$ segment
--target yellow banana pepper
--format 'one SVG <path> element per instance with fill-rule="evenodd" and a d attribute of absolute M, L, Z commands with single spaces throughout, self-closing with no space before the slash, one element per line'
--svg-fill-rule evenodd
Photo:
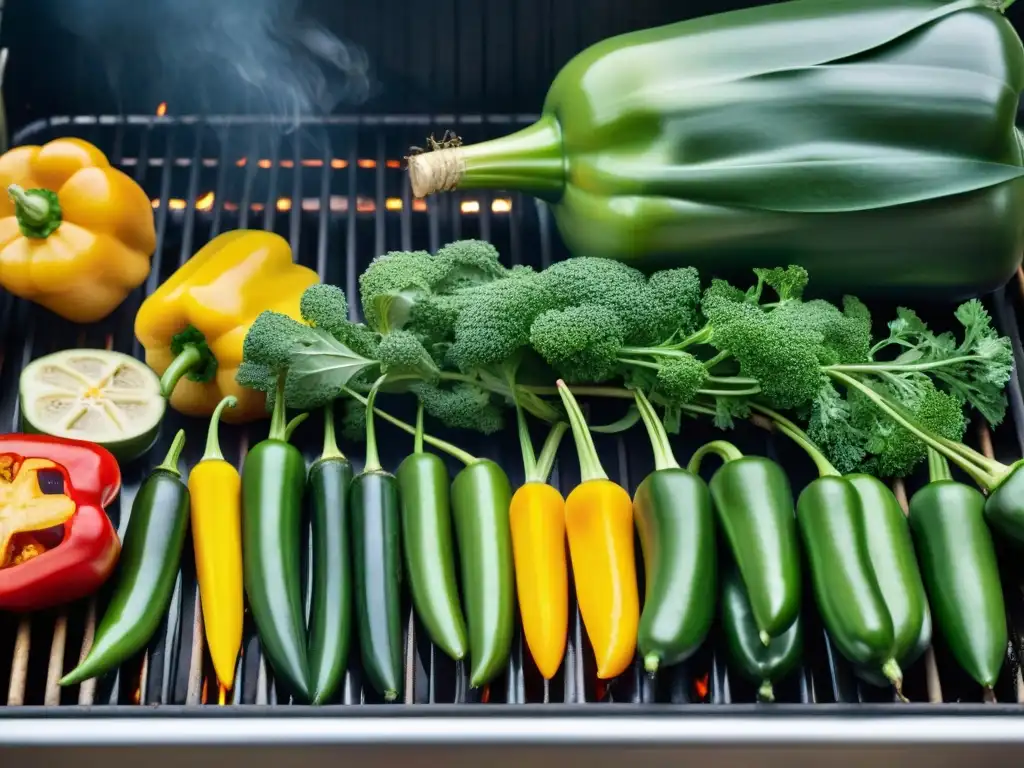
<path fill-rule="evenodd" d="M 105 155 L 93 145 L 76 138 L 61 138 L 42 146 L 20 146 L 0 156 L 0 186 L 8 192 L 0 197 L 0 286 L 15 295 L 34 302 L 73 322 L 92 323 L 109 315 L 150 273 L 150 258 L 156 246 L 153 212 L 148 196 L 128 175 L 111 167 Z"/>
<path fill-rule="evenodd" d="M 191 470 L 188 481 L 191 503 L 191 522 L 196 568 L 207 642 L 216 675 L 223 689 L 229 690 L 233 686 L 236 661 L 241 647 L 243 626 L 243 584 L 241 526 L 241 478 L 235 467 L 224 459 L 219 445 L 218 424 L 224 408 L 234 408 L 238 401 L 232 396 L 226 396 L 216 408 L 210 422 L 205 452 L 200 462 Z"/>
<path fill-rule="evenodd" d="M 209 416 L 224 396 L 233 395 L 239 404 L 223 415 L 226 423 L 243 423 L 266 416 L 264 394 L 239 386 L 234 379 L 242 359 L 244 338 L 252 322 L 263 310 L 273 310 L 300 320 L 299 304 L 304 290 L 319 280 L 315 271 L 294 263 L 288 242 L 274 233 L 254 230 L 236 230 L 219 235 L 197 252 L 143 303 L 136 317 L 135 333 L 146 352 L 146 363 L 161 376 L 161 388 L 175 410 L 189 416 Z"/>

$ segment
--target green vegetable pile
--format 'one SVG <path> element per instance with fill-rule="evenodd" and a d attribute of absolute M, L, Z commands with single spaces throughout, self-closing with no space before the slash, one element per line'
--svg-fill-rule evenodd
<path fill-rule="evenodd" d="M 358 281 L 364 324 L 352 320 L 347 296 L 337 287 L 320 284 L 307 289 L 300 306 L 304 324 L 270 311 L 262 313 L 246 335 L 239 383 L 267 393 L 272 405 L 279 376 L 284 376 L 286 405 L 303 411 L 319 407 L 348 392 L 366 393 L 377 378 L 387 376 L 382 392 L 411 392 L 429 415 L 449 426 L 491 433 L 502 429 L 506 413 L 514 403 L 547 422 L 562 418 L 554 380 L 570 381 L 576 394 L 633 399 L 632 390 L 641 389 L 662 411 L 666 429 L 677 433 L 683 416 L 707 415 L 722 429 L 756 412 L 784 412 L 801 424 L 840 472 L 864 471 L 877 476 L 905 476 L 926 458 L 926 439 L 958 446 L 966 427 L 968 406 L 994 426 L 1006 415 L 1005 387 L 1013 367 L 1009 340 L 998 335 L 984 306 L 976 299 L 963 304 L 954 312 L 960 333 L 935 332 L 913 311 L 902 307 L 877 338 L 868 307 L 850 295 L 840 305 L 804 297 L 809 275 L 801 267 L 754 269 L 756 281 L 748 288 L 713 279 L 705 288 L 694 268 L 670 269 L 647 275 L 624 264 L 603 258 L 573 257 L 542 270 L 502 265 L 495 247 L 484 241 L 454 241 L 433 255 L 423 251 L 388 253 L 374 260 Z M 355 399 L 345 419 L 354 435 L 365 419 Z"/>

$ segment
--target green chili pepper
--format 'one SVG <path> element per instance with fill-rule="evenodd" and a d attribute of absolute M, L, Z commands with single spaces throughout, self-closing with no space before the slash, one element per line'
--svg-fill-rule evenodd
<path fill-rule="evenodd" d="M 763 701 L 774 702 L 774 685 L 790 674 L 799 664 L 803 650 L 803 638 L 802 621 L 799 614 L 787 630 L 777 637 L 772 638 L 767 647 L 763 643 L 742 578 L 736 566 L 732 564 L 726 570 L 723 580 L 722 597 L 722 628 L 730 661 L 730 670 L 737 671 L 758 687 L 758 698 Z"/>
<path fill-rule="evenodd" d="M 498 465 L 489 460 L 479 459 L 468 465 L 455 476 L 452 486 L 452 507 L 460 555 L 462 583 L 465 594 L 471 664 L 470 671 L 470 686 L 476 688 L 489 683 L 507 663 L 511 650 L 515 603 L 515 592 L 509 512 L 512 493 L 508 477 Z"/>
<path fill-rule="evenodd" d="M 654 674 L 660 665 L 673 665 L 688 659 L 703 643 L 714 617 L 717 560 L 712 503 L 708 488 L 700 476 L 681 468 L 674 457 L 662 422 L 643 393 L 636 389 L 635 398 L 654 450 L 655 470 L 642 481 L 635 492 L 633 503 L 634 518 L 639 535 L 646 574 L 646 592 L 638 630 L 638 648 L 648 673 Z"/>
<path fill-rule="evenodd" d="M 352 474 L 351 464 L 338 448 L 336 440 L 333 407 L 329 403 L 325 408 L 324 442 L 322 454 L 310 467 L 307 481 L 312 503 L 312 564 L 311 607 L 308 654 L 312 703 L 320 704 L 332 700 L 345 672 L 351 637 L 351 584 L 348 495 Z"/>
<path fill-rule="evenodd" d="M 709 486 L 716 513 L 746 586 L 763 644 L 784 633 L 797 617 L 800 609 L 802 586 L 799 548 L 792 493 L 785 471 L 776 463 L 763 457 L 745 456 L 732 444 L 722 441 L 713 441 L 702 447 L 693 455 L 688 466 L 690 472 L 698 474 L 703 457 L 709 454 L 719 455 L 725 462 L 712 476 Z"/>
<path fill-rule="evenodd" d="M 860 491 L 868 486 L 840 475 L 813 443 L 797 426 L 779 414 L 765 407 L 754 405 L 755 409 L 771 418 L 778 430 L 798 444 L 815 463 L 820 476 L 804 489 L 797 500 L 797 520 L 810 566 L 812 584 L 823 623 L 842 654 L 858 668 L 881 672 L 902 699 L 902 672 L 896 656 L 901 649 L 899 643 L 917 639 L 921 624 L 911 632 L 912 621 L 904 620 L 903 611 L 895 619 L 886 597 L 900 605 L 913 603 L 914 583 L 906 577 L 906 565 L 894 565 L 901 557 L 880 557 L 877 571 L 869 547 L 879 546 L 897 552 L 901 548 L 891 541 L 891 516 L 882 508 L 865 509 Z M 869 532 L 867 526 L 885 520 L 883 530 Z"/>
<path fill-rule="evenodd" d="M 278 385 L 268 438 L 252 447 L 245 459 L 242 474 L 243 545 L 243 569 L 246 594 L 264 652 L 277 679 L 285 684 L 294 696 L 305 701 L 311 700 L 305 621 L 301 592 L 300 551 L 303 494 L 306 480 L 306 468 L 302 453 L 288 442 L 293 431 L 308 415 L 302 413 L 287 424 L 282 375 Z"/>
<path fill-rule="evenodd" d="M 953 481 L 946 460 L 929 448 L 930 482 L 916 493 L 910 501 L 909 524 L 916 544 L 923 577 L 934 608 L 936 622 L 958 663 L 983 687 L 990 688 L 995 684 L 1005 660 L 1008 638 L 1004 599 L 992 537 L 984 519 L 985 497 L 975 488 Z"/>
<path fill-rule="evenodd" d="M 917 561 L 906 516 L 890 488 L 875 477 L 862 474 L 851 474 L 843 478 L 852 485 L 858 496 L 870 562 L 893 625 L 895 637 L 894 657 L 904 671 L 922 656 L 931 643 L 932 624 L 931 613 Z M 873 668 L 856 668 L 857 675 L 869 683 L 880 686 L 888 686 L 888 681 Z"/>
<path fill-rule="evenodd" d="M 382 375 L 373 386 L 367 398 L 366 441 L 366 459 L 363 471 L 354 478 L 350 487 L 350 502 L 355 573 L 355 604 L 363 668 L 372 686 L 389 702 L 396 700 L 403 690 L 403 641 L 400 585 L 401 581 L 399 490 L 396 478 L 382 469 L 376 443 L 373 405 L 377 392 L 387 377 Z"/>
<path fill-rule="evenodd" d="M 423 408 L 421 402 L 417 415 L 414 453 L 402 462 L 397 471 L 401 512 L 404 559 L 415 609 L 434 644 L 454 660 L 461 660 L 466 655 L 466 626 L 459 600 L 455 571 L 449 491 L 449 476 L 443 461 L 437 455 L 423 451 Z"/>
<path fill-rule="evenodd" d="M 515 594 L 509 512 L 512 493 L 508 477 L 494 462 L 477 458 L 446 442 L 424 434 L 423 441 L 443 451 L 467 465 L 455 476 L 451 491 L 452 510 L 459 552 L 471 659 L 470 683 L 473 688 L 487 684 L 502 668 L 510 656 L 515 604 Z M 367 409 L 414 436 L 416 431 L 413 427 L 371 406 Z M 346 387 L 345 392 L 365 405 L 369 399 Z"/>
<path fill-rule="evenodd" d="M 110 603 L 97 629 L 93 644 L 86 658 L 60 681 L 61 685 L 74 685 L 114 669 L 143 648 L 156 631 L 165 615 L 172 596 L 189 523 L 190 501 L 188 487 L 182 482 L 177 465 L 185 440 L 185 434 L 183 430 L 177 433 L 163 462 L 153 470 L 140 487 L 134 500 L 121 554 L 117 580 Z"/>

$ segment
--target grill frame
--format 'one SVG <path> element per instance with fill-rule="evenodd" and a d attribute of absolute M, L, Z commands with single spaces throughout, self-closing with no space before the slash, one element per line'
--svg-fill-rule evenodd
<path fill-rule="evenodd" d="M 56 613 L 51 649 L 42 706 L 24 705 L 28 684 L 9 676 L 7 706 L 0 706 L 0 745 L 125 744 L 171 741 L 244 745 L 286 743 L 367 744 L 386 735 L 392 745 L 455 743 L 474 745 L 588 744 L 724 746 L 732 742 L 760 746 L 825 743 L 894 746 L 922 743 L 1024 744 L 1017 719 L 1024 711 L 1024 683 L 1017 668 L 1001 702 L 896 707 L 842 680 L 844 663 L 823 642 L 832 698 L 843 703 L 813 703 L 826 693 L 811 671 L 801 672 L 795 703 L 760 707 L 732 702 L 735 683 L 715 656 L 707 664 L 710 708 L 691 701 L 692 673 L 678 669 L 666 703 L 649 703 L 665 696 L 633 666 L 624 701 L 594 707 L 592 683 L 586 679 L 584 633 L 577 613 L 573 623 L 561 702 L 527 704 L 527 653 L 519 635 L 504 684 L 509 704 L 417 703 L 425 683 L 430 703 L 436 681 L 412 642 L 408 651 L 406 706 L 388 708 L 350 706 L 372 702 L 346 682 L 346 704 L 315 709 L 301 706 L 251 707 L 280 704 L 260 662 L 252 699 L 236 686 L 233 707 L 201 706 L 203 666 L 201 622 L 197 622 L 198 592 L 188 582 L 189 545 L 168 621 L 150 646 L 139 684 L 141 707 L 123 703 L 120 678 L 81 686 L 77 703 L 62 704 L 54 683 L 68 660 L 66 611 Z M 312 266 L 354 298 L 359 267 L 386 247 L 436 247 L 467 233 L 454 194 L 428 202 L 425 227 L 415 226 L 408 184 L 401 180 L 398 232 L 385 221 L 390 155 L 384 133 L 398 133 L 412 142 L 425 133 L 452 127 L 464 134 L 502 132 L 535 119 L 535 115 L 371 115 L 289 119 L 260 116 L 59 116 L 30 124 L 14 134 L 13 145 L 69 133 L 95 141 L 121 166 L 126 136 L 141 133 L 135 164 L 124 169 L 156 191 L 157 250 L 146 294 L 201 245 L 204 212 L 196 210 L 205 162 L 203 131 L 250 131 L 249 159 L 263 130 L 277 136 L 270 144 L 268 169 L 255 162 L 232 166 L 236 147 L 223 140 L 218 157 L 210 230 L 223 231 L 236 212 L 238 225 L 275 229 L 282 162 L 292 161 L 292 207 L 313 171 L 304 169 L 301 138 L 292 141 L 291 157 L 281 153 L 291 131 L 353 132 L 355 142 L 336 154 L 327 140 L 315 182 L 319 211 L 315 229 L 290 209 L 286 239 L 316 239 Z M 558 257 L 559 244 L 545 206 L 512 194 L 503 257 L 544 266 Z M 55 327 L 41 310 L 0 296 L 0 328 L 29 329 L 21 349 L 1 348 L 0 383 L 9 382 L 39 350 L 37 321 Z M 358 131 L 366 129 L 377 135 L 372 149 L 373 253 L 356 258 L 361 232 L 370 233 L 356 200 L 361 189 Z M 994 445 L 987 431 L 978 437 L 982 448 L 1001 457 L 1024 455 L 1024 402 L 1018 377 L 1010 385 L 1011 416 Z M 1018 371 L 1024 360 L 1014 306 L 1022 303 L 1024 288 L 1013 283 L 992 296 L 989 303 L 1003 332 L 1010 334 Z M 633 455 L 623 438 L 598 440 L 609 473 L 632 489 L 645 473 L 633 467 Z M 141 356 L 138 342 L 126 337 L 142 291 L 135 292 L 102 331 L 114 347 Z M 743 446 L 792 463 L 792 447 L 752 428 L 745 431 Z M 472 194 L 480 203 L 475 234 L 488 239 L 500 227 L 490 194 Z M 344 270 L 329 276 L 329 238 L 334 230 L 344 235 Z M 244 188 L 234 213 L 226 207 L 230 168 L 243 167 Z M 924 690 L 929 700 L 943 700 L 935 660 L 929 650 Z M 184 209 L 171 211 L 173 176 L 186 167 Z M 333 211 L 334 171 L 344 172 L 345 210 Z M 0 423 L 9 423 L 17 408 L 16 395 L 0 395 Z M 188 426 L 193 450 L 201 443 L 202 421 L 178 419 Z M 14 644 L 31 645 L 31 621 L 21 621 Z M 572 485 L 574 470 L 561 461 L 555 468 L 565 488 Z M 898 717 L 908 730 L 897 734 L 876 719 Z M 255 177 L 267 172 L 266 196 L 254 198 Z M 183 152 L 175 152 L 174 134 L 195 133 Z M 40 725 L 56 718 L 69 727 L 56 736 Z M 1015 615 L 1011 628 L 1018 654 L 1023 617 Z M 155 132 L 171 131 L 161 151 L 150 146 Z M 126 470 L 126 488 L 136 484 L 143 466 Z M 515 446 L 502 452 L 507 468 L 517 463 Z M 538 236 L 537 254 L 528 255 L 527 233 Z M 181 233 L 177 255 L 168 240 L 173 232 Z M 95 602 L 87 601 L 85 624 L 95 612 Z M 472 450 L 479 448 L 461 434 L 455 439 Z M 178 423 L 174 421 L 164 431 L 163 446 Z M 95 334 L 97 328 L 78 331 L 79 340 Z M 330 167 L 334 159 L 345 161 L 343 170 Z M 183 657 L 190 659 L 186 675 L 180 667 Z M 144 468 L 158 460 L 159 445 Z M 123 504 L 120 534 L 128 517 Z M 110 146 L 102 139 L 113 130 Z M 65 334 L 72 326 L 56 323 Z"/>

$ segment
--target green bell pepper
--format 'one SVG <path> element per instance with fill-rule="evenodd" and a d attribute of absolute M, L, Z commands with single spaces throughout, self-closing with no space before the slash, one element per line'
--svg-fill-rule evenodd
<path fill-rule="evenodd" d="M 448 145 L 410 158 L 409 169 L 415 197 L 455 188 L 520 189 L 549 201 L 562 237 L 573 254 L 621 259 L 646 271 L 687 265 L 724 277 L 748 275 L 750 268 L 799 264 L 813 274 L 816 287 L 833 292 L 973 296 L 996 288 L 1014 275 L 1024 244 L 1020 213 L 1024 200 L 1024 156 L 1015 122 L 1024 76 L 1024 46 L 992 0 L 798 0 L 770 3 L 622 35 L 594 44 L 571 59 L 554 79 L 537 123 L 508 136 L 469 146 Z"/>

